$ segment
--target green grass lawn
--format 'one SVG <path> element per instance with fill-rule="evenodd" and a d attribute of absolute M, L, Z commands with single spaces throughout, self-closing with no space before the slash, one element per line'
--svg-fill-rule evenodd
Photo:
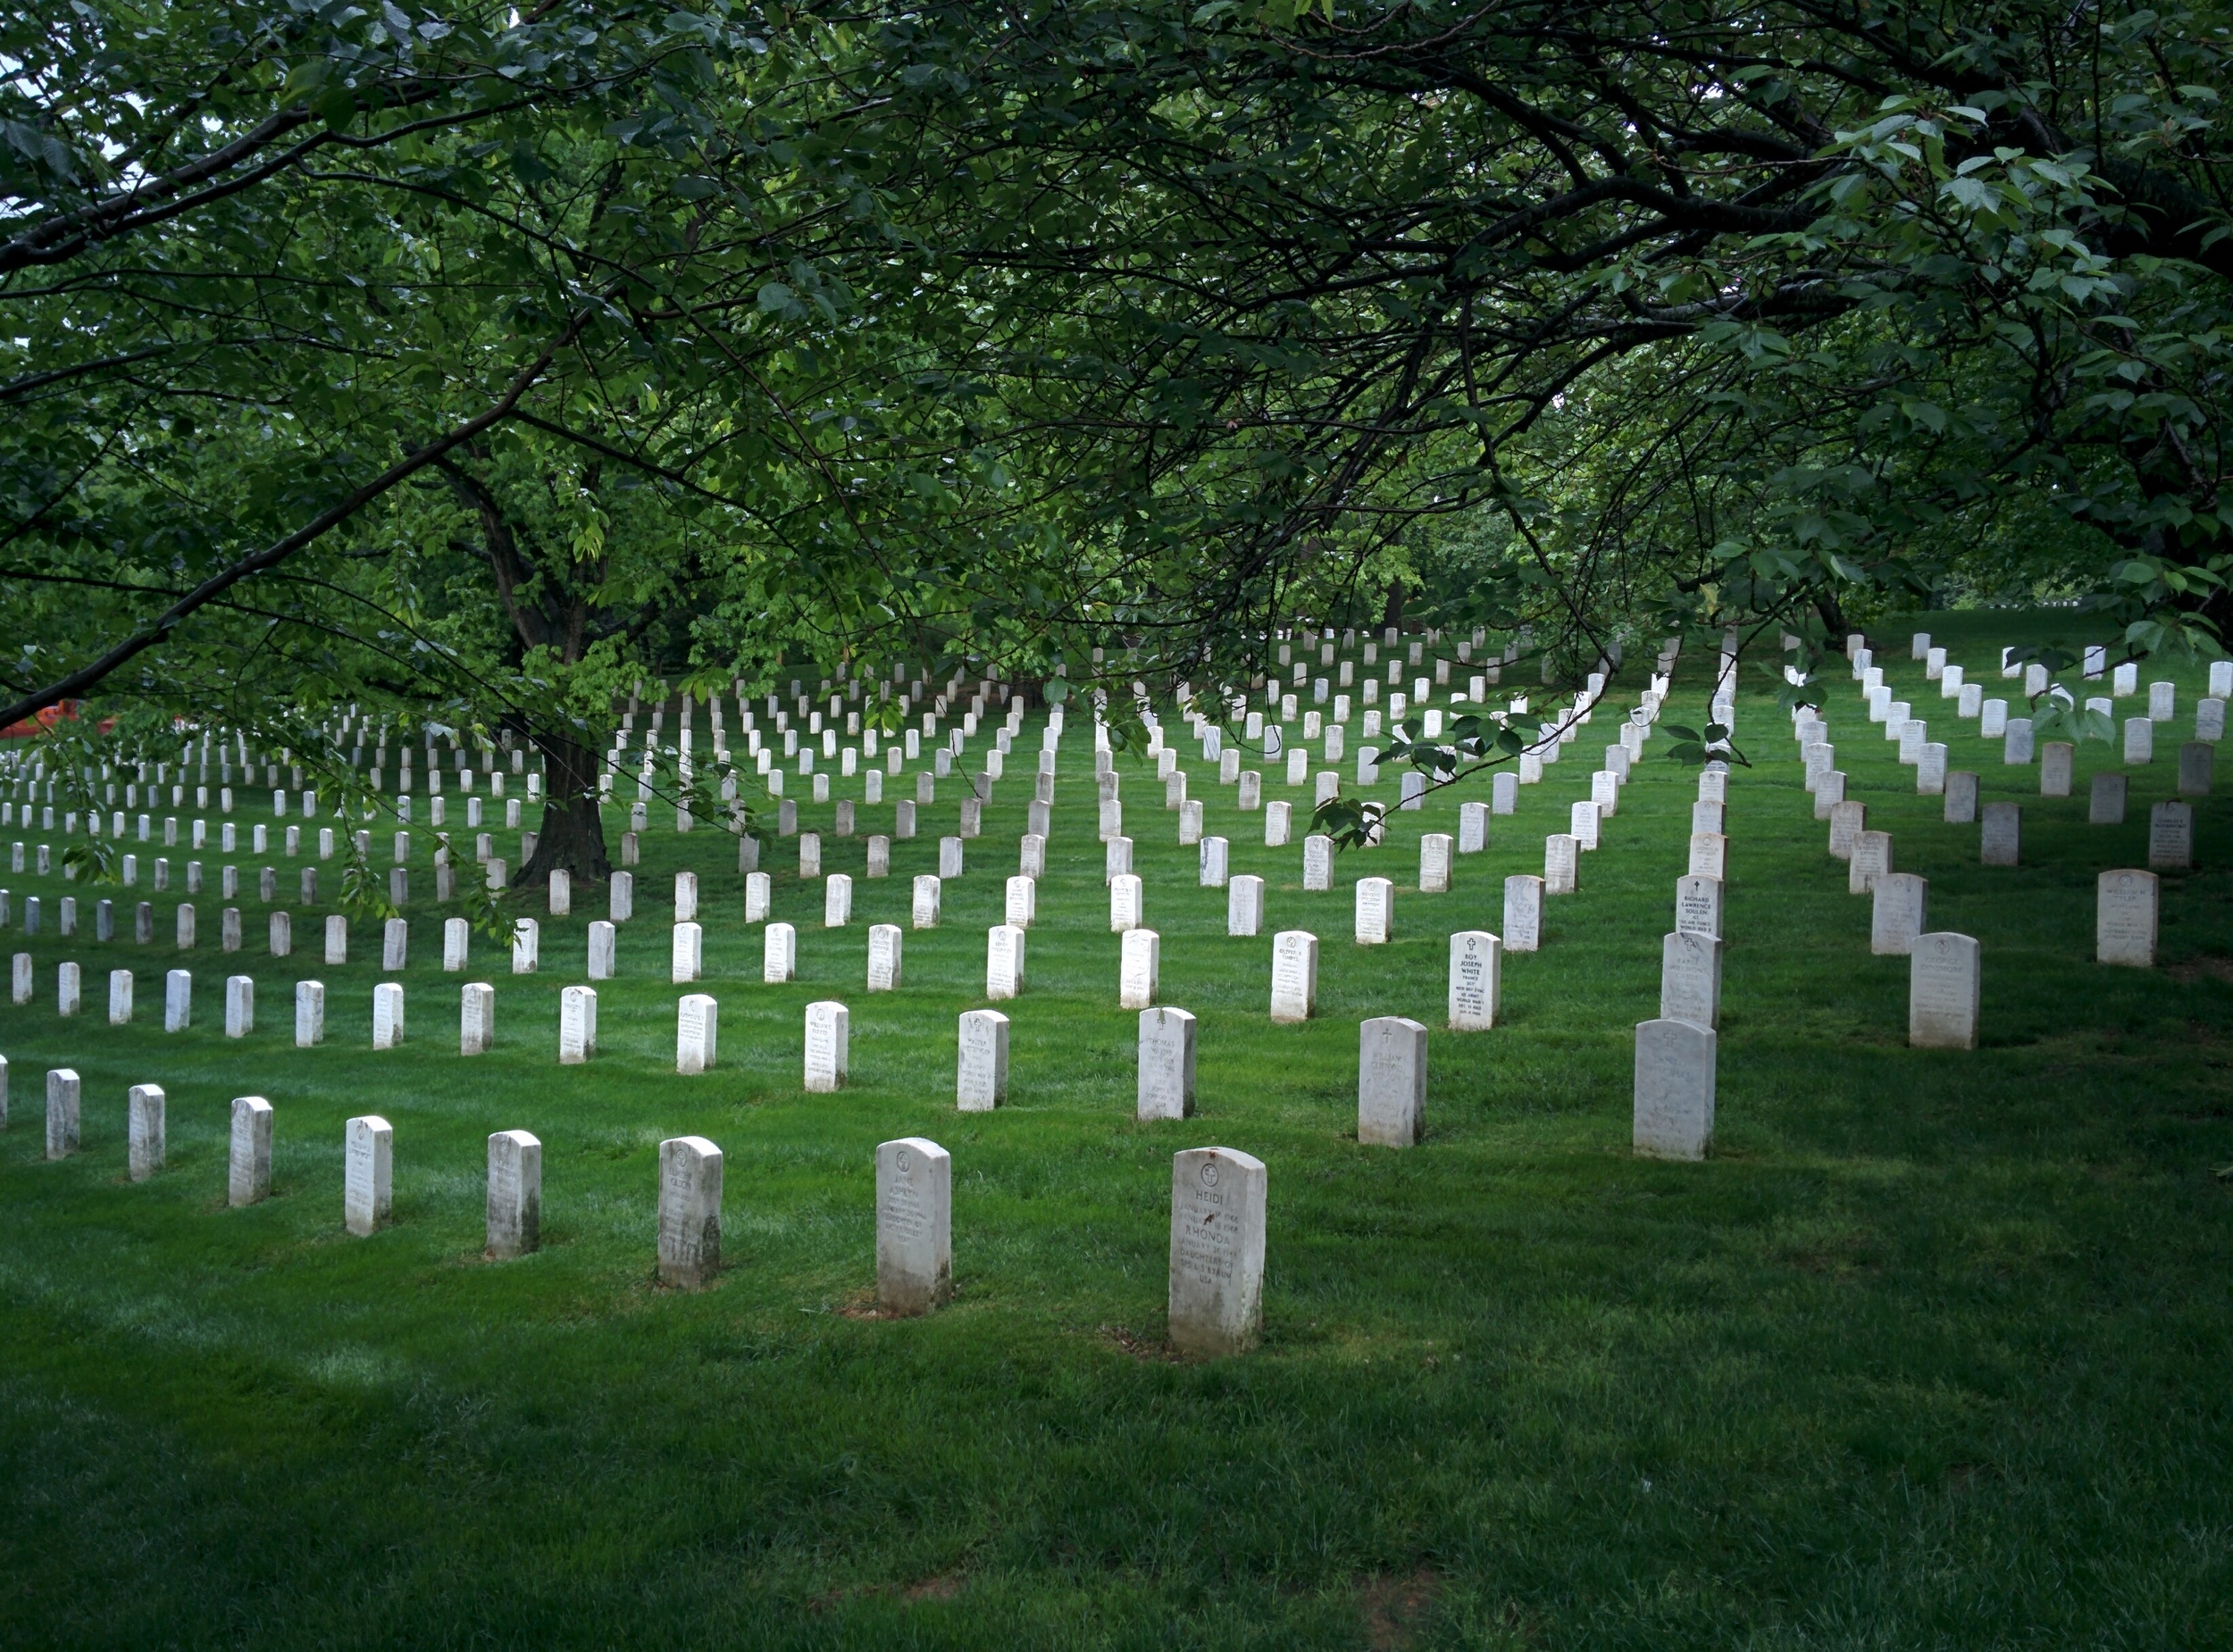
<path fill-rule="evenodd" d="M 1905 1048 L 1906 961 L 1869 955 L 1869 903 L 1844 887 L 1773 699 L 1747 692 L 1730 786 L 1731 880 L 1714 1156 L 1702 1165 L 1634 1159 L 1628 1149 L 1632 1024 L 1656 1013 L 1695 778 L 1648 749 L 1576 896 L 1551 902 L 1540 954 L 1510 958 L 1493 1032 L 1443 1031 L 1447 934 L 1501 925 L 1501 882 L 1567 824 L 1614 717 L 1603 713 L 1504 819 L 1453 894 L 1415 893 L 1421 830 L 1455 830 L 1455 799 L 1398 817 L 1388 847 L 1342 856 L 1331 894 L 1302 891 L 1296 845 L 1269 851 L 1174 731 L 1234 870 L 1264 875 L 1265 938 L 1224 936 L 1225 894 L 1199 888 L 1159 787 L 1127 763 L 1126 818 L 1162 940 L 1162 999 L 1200 1016 L 1199 1116 L 1144 1128 L 1133 1121 L 1134 1015 L 1116 1009 L 1117 948 L 1094 840 L 1090 730 L 1066 741 L 1048 873 L 1014 1022 L 1009 1103 L 991 1114 L 953 1110 L 956 1017 L 982 1003 L 986 926 L 999 921 L 1041 722 L 1033 717 L 968 867 L 945 891 L 942 928 L 906 934 L 906 990 L 863 990 L 867 924 L 905 923 L 958 783 L 894 849 L 890 881 L 857 881 L 853 926 L 827 932 L 782 841 L 763 861 L 799 932 L 799 979 L 759 983 L 760 939 L 725 835 L 653 830 L 593 1065 L 556 1066 L 557 993 L 580 978 L 594 890 L 544 925 L 542 974 L 529 979 L 480 938 L 465 977 L 498 984 L 497 1051 L 455 1054 L 459 978 L 441 972 L 437 909 L 414 910 L 402 1050 L 369 1049 L 377 938 L 360 928 L 346 968 L 263 955 L 263 908 L 243 901 L 249 950 L 217 953 L 214 897 L 204 897 L 196 1027 L 162 1032 L 160 974 L 175 952 L 53 933 L 59 879 L 11 878 L 17 937 L 38 959 L 38 999 L 0 1010 L 13 1126 L 0 1138 L 0 1640 L 9 1646 L 2198 1647 L 2233 1644 L 2233 833 L 2221 797 L 2198 809 L 2199 871 L 2164 878 L 2161 969 L 2118 971 L 2092 962 L 2095 875 L 2145 862 L 2147 803 L 2170 795 L 2202 672 L 2180 680 L 2179 716 L 2137 772 L 2126 825 L 2085 825 L 2087 777 L 2115 753 L 2081 752 L 2075 796 L 2036 797 L 2037 769 L 2006 768 L 1905 659 L 1908 622 L 1886 627 L 1878 658 L 1951 747 L 1950 763 L 2026 802 L 2023 866 L 1979 866 L 1977 829 L 1942 823 L 1841 673 L 1827 712 L 1851 795 L 1929 880 L 1932 924 L 1980 939 L 1984 1044 L 1975 1054 Z M 1263 1347 L 1213 1364 L 1162 1349 L 1170 1154 L 1221 1143 L 1269 1166 Z M 922 1320 L 881 1322 L 873 1301 L 873 1147 L 923 1134 L 953 1153 L 956 1299 Z M 657 1144 L 711 1137 L 725 1153 L 724 1273 L 684 1294 L 654 1283 Z M 1404 1013 L 1433 1027 L 1427 1141 L 1405 1153 L 1354 1141 L 1357 1022 Z M 719 1070 L 673 1073 L 675 1001 L 666 976 L 671 872 L 693 867 L 704 890 L 708 985 L 721 1003 Z M 544 1142 L 543 1250 L 497 1265 L 481 1260 L 484 1137 L 523 1127 Z M 376 1111 L 396 1127 L 396 1222 L 371 1239 L 345 1236 L 340 1189 L 343 1121 Z M 223 1208 L 227 1106 L 237 1094 L 276 1106 L 275 1196 L 257 1207 Z M 2070 615 L 1928 614 L 1928 625 L 1995 695 L 1999 643 L 2085 635 Z M 1319 1020 L 1275 1029 L 1267 1016 L 1271 931 L 1321 936 Z M 840 997 L 851 1009 L 851 1086 L 835 1097 L 799 1091 L 803 1005 Z M 170 1166 L 151 1183 L 125 1179 L 125 1087 L 160 1083 L 170 1105 Z M 42 1075 L 57 1064 L 84 1075 L 84 1150 L 43 1162 Z M 1351 943 L 1351 881 L 1371 872 L 1399 889 L 1384 948 Z M 292 1047 L 292 983 L 329 983 L 327 1044 Z M 252 1039 L 222 1037 L 222 975 L 258 980 Z M 105 1022 L 107 969 L 138 971 L 139 1021 Z M 1673 721 L 1701 722 L 1709 662 L 1677 669 Z M 87 1014 L 54 1014 L 54 964 L 85 964 Z M 830 872 L 863 870 L 864 840 L 826 840 Z M 26 894 L 47 899 L 46 933 L 21 939 Z"/>

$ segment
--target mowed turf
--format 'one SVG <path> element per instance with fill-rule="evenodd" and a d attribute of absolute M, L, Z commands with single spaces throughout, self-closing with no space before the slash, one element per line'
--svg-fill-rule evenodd
<path fill-rule="evenodd" d="M 243 901 L 248 949 L 218 953 L 213 896 L 201 900 L 203 947 L 182 961 L 170 947 L 56 939 L 64 884 L 11 878 L 13 946 L 38 963 L 35 1003 L 0 1009 L 12 1127 L 0 1138 L 0 1640 L 12 1647 L 2196 1647 L 2233 1643 L 2233 859 L 2221 797 L 2197 807 L 2200 871 L 2163 880 L 2162 968 L 2091 962 L 2095 872 L 2145 864 L 2146 804 L 2170 795 L 2201 670 L 2142 670 L 2181 685 L 2124 826 L 2086 824 L 2088 775 L 2115 753 L 2080 752 L 2076 796 L 2044 801 L 1905 659 L 1905 636 L 1927 625 L 1990 694 L 1999 643 L 2089 638 L 2070 614 L 1934 614 L 1877 627 L 1891 676 L 1986 798 L 2024 800 L 2023 865 L 1978 866 L 1978 829 L 1942 823 L 1842 672 L 1829 684 L 1827 717 L 1852 796 L 1928 878 L 1933 925 L 1983 943 L 1983 1048 L 1913 1053 L 1905 1047 L 1904 959 L 1871 957 L 1868 905 L 1827 855 L 1787 722 L 1748 686 L 1738 742 L 1755 764 L 1729 780 L 1730 885 L 1714 1156 L 1702 1165 L 1643 1162 L 1628 1152 L 1633 1023 L 1656 1014 L 1660 938 L 1671 924 L 1695 774 L 1665 761 L 1662 733 L 1626 790 L 1576 896 L 1551 901 L 1543 951 L 1510 959 L 1493 1032 L 1443 1031 L 1448 934 L 1501 925 L 1501 880 L 1541 868 L 1642 681 L 1641 661 L 1445 897 L 1417 894 L 1422 830 L 1455 830 L 1456 797 L 1395 818 L 1386 847 L 1342 855 L 1334 891 L 1306 896 L 1296 844 L 1263 845 L 1172 724 L 1234 869 L 1265 875 L 1267 933 L 1224 935 L 1225 896 L 1199 887 L 1158 786 L 1125 759 L 1125 806 L 1150 922 L 1163 935 L 1162 999 L 1200 1016 L 1200 1116 L 1183 1124 L 1133 1122 L 1135 1016 L 1116 1008 L 1118 942 L 1108 930 L 1089 731 L 1074 719 L 1015 1024 L 1009 1105 L 993 1115 L 954 1112 L 955 1017 L 982 1002 L 986 932 L 1016 863 L 1041 719 L 1034 716 L 941 922 L 905 936 L 905 990 L 864 991 L 867 924 L 907 922 L 909 877 L 933 869 L 959 784 L 925 811 L 888 881 L 857 881 L 851 927 L 822 929 L 820 886 L 773 839 L 776 915 L 799 925 L 799 980 L 760 983 L 759 928 L 744 924 L 732 842 L 653 830 L 619 978 L 599 987 L 601 1054 L 585 1069 L 556 1066 L 557 992 L 580 978 L 595 890 L 544 925 L 542 973 L 515 979 L 488 941 L 465 978 L 497 985 L 493 1055 L 455 1054 L 460 978 L 441 972 L 438 909 L 414 907 L 406 1047 L 370 1049 L 378 947 L 360 924 L 347 967 L 319 964 L 308 923 L 290 960 L 264 956 L 263 906 Z M 1202 1143 L 1250 1151 L 1270 1167 L 1265 1341 L 1241 1359 L 1182 1363 L 1163 1344 L 1170 1154 Z M 927 1135 L 953 1153 L 956 1299 L 930 1318 L 882 1322 L 873 1306 L 873 1147 Z M 657 1142 L 697 1132 L 726 1155 L 723 1274 L 699 1293 L 653 1282 Z M 1411 1152 L 1354 1141 L 1357 1022 L 1401 1013 L 1431 1036 L 1428 1139 Z M 667 982 L 672 872 L 699 872 L 708 980 L 721 1006 L 719 1069 L 673 1073 L 676 988 Z M 517 1263 L 481 1258 L 489 1132 L 512 1127 L 544 1142 L 544 1249 Z M 375 1111 L 395 1124 L 396 1223 L 371 1240 L 345 1236 L 342 1124 Z M 276 1107 L 274 1197 L 247 1210 L 223 1207 L 228 1106 L 242 1093 Z M 1271 930 L 1321 936 L 1319 1019 L 1275 1029 L 1267 1019 Z M 804 1006 L 839 997 L 851 1014 L 851 1084 L 834 1097 L 800 1091 Z M 125 1180 L 125 1088 L 156 1081 L 169 1094 L 170 1163 L 154 1181 Z M 84 1075 L 84 1150 L 42 1163 L 43 1073 L 56 1064 Z M 1351 883 L 1380 872 L 1397 883 L 1394 943 L 1352 943 Z M 161 1031 L 161 971 L 184 962 L 197 972 L 196 1027 Z M 296 980 L 327 982 L 328 1043 L 292 1047 Z M 222 976 L 258 981 L 258 1028 L 222 1037 Z M 1702 722 L 1710 660 L 1677 666 L 1670 722 Z M 107 969 L 138 972 L 139 1020 L 105 1024 Z M 54 1014 L 54 964 L 85 965 L 87 1014 Z M 825 839 L 824 866 L 862 876 L 864 839 Z M 47 930 L 21 939 L 22 898 L 46 899 Z"/>

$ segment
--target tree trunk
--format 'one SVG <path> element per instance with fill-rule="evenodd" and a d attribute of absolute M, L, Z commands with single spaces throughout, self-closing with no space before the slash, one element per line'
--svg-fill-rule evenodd
<path fill-rule="evenodd" d="M 599 764 L 598 753 L 558 733 L 540 733 L 536 739 L 547 760 L 547 804 L 534 855 L 521 869 L 514 883 L 521 886 L 546 885 L 553 870 L 565 870 L 577 881 L 605 882 L 612 870 L 605 842 L 599 807 Z"/>

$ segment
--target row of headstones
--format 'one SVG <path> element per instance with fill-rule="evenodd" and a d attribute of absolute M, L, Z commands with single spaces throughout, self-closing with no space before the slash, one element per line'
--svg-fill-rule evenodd
<path fill-rule="evenodd" d="M 1263 1162 L 1234 1149 L 1187 1148 L 1174 1155 L 1170 1231 L 1169 1339 L 1180 1350 L 1216 1356 L 1246 1351 L 1260 1336 L 1267 1177 Z M 887 1317 L 913 1316 L 941 1307 L 952 1296 L 951 1159 L 945 1148 L 924 1138 L 906 1138 L 879 1144 L 875 1156 L 876 1264 L 879 1309 Z M 723 1156 L 704 1137 L 688 1136 L 661 1141 L 656 1231 L 658 1278 L 667 1286 L 693 1289 L 710 1283 L 721 1268 Z M 528 1131 L 493 1132 L 488 1139 L 485 1249 L 490 1259 L 514 1259 L 539 1249 L 543 1144 Z M 353 1236 L 372 1237 L 393 1220 L 394 1129 L 383 1117 L 367 1114 L 344 1123 L 343 1226 Z M 263 1097 L 241 1097 L 231 1103 L 226 1204 L 238 1208 L 262 1202 L 271 1192 L 274 1109 Z M 166 1164 L 166 1097 L 159 1085 L 134 1085 L 128 1093 L 128 1171 L 133 1182 L 150 1181 Z M 72 1069 L 53 1069 L 46 1075 L 46 1156 L 52 1162 L 71 1157 L 81 1148 L 81 1079 Z M 5 1064 L 0 1060 L 0 1127 L 5 1123 Z"/>
<path fill-rule="evenodd" d="M 1931 647 L 1928 633 L 1914 637 L 1914 657 L 1924 662 L 1926 680 L 1938 683 L 1942 697 L 1954 700 L 1959 717 L 1978 721 L 1981 738 L 2003 739 L 2004 764 L 2028 765 L 2035 759 L 2034 721 L 2009 716 L 2007 701 L 1984 699 L 1981 685 L 1967 681 L 1962 666 L 1948 662 L 1945 648 Z M 1943 749 L 1927 744 L 1927 732 L 1910 714 L 1908 703 L 1893 700 L 1881 669 L 1858 633 L 1847 639 L 1852 672 L 1869 702 L 1870 721 L 1886 725 L 1886 738 L 1902 742 L 1902 760 L 1928 772 L 1936 755 L 1938 767 L 1944 767 Z M 2212 665 L 2212 694 L 2196 704 L 2195 739 L 2180 748 L 2182 792 L 2200 775 L 2198 796 L 2208 790 L 2207 756 L 2196 757 L 2194 748 L 2223 738 L 2227 682 L 2233 661 Z M 2121 758 L 2129 766 L 2153 762 L 2155 724 L 2171 722 L 2176 713 L 2176 685 L 2166 680 L 2150 683 L 2148 716 L 2125 720 Z M 2049 742 L 2038 748 L 2045 795 L 2068 797 L 2074 747 L 2068 742 Z M 2059 694 L 2074 705 L 2077 697 L 2051 682 L 2045 665 L 2013 663 L 2003 649 L 2003 676 L 2024 675 L 2027 697 Z M 2127 664 L 2115 668 L 2115 696 L 2137 691 L 2137 666 Z M 2105 660 L 2105 649 L 2088 649 L 2088 679 L 2098 679 Z M 2113 717 L 2113 698 L 2088 698 L 2085 708 Z"/>
<path fill-rule="evenodd" d="M 1865 805 L 1841 802 L 1833 805 L 1830 854 L 1848 862 L 1848 892 L 1871 895 L 1871 952 L 1878 955 L 1908 955 L 1928 928 L 1928 882 L 1918 874 L 1896 872 L 1891 834 L 1865 829 Z M 2097 875 L 2095 956 L 2100 963 L 2153 968 L 2159 941 L 2160 884 L 2154 872 L 2112 868 Z M 2167 802 L 2153 806 L 2149 850 L 2152 864 L 2184 869 L 2193 861 L 2193 811 L 2185 804 Z M 2001 803 L 1985 805 L 1981 858 L 1984 864 L 2013 865 L 2019 862 L 2021 805 Z M 1812 781 L 1817 743 L 1807 741 L 1809 733 L 1827 731 L 1818 722 L 1800 732 Z M 2116 818 L 2122 820 L 2122 776 L 2103 777 L 2118 780 Z M 1974 804 L 1974 786 L 1965 788 Z M 1954 820 L 1950 801 L 1946 819 Z"/>
<path fill-rule="evenodd" d="M 1815 817 L 1828 823 L 1830 855 L 1854 864 L 1854 893 L 1867 892 L 1862 880 L 1891 870 L 1889 835 L 1867 829 L 1867 805 L 1844 797 L 1845 774 L 1827 766 L 1836 757 L 1826 722 L 1804 711 L 1794 720 L 1794 738 L 1800 742 Z M 2011 867 L 2020 863 L 2022 805 L 2006 801 L 1978 804 L 1980 777 L 1975 772 L 1950 771 L 1944 773 L 1942 819 L 1948 824 L 1978 824 L 1980 864 Z M 2167 800 L 2150 805 L 2149 866 L 2160 870 L 2187 870 L 2194 864 L 2194 818 L 2192 805 L 2179 800 Z M 2123 822 L 2127 794 L 2127 776 L 2106 774 L 2095 777 L 2089 823 L 2112 825 Z"/>

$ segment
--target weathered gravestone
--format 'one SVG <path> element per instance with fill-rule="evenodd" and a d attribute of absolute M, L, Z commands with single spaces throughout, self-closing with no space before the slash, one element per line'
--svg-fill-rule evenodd
<path fill-rule="evenodd" d="M 1016 998 L 1025 989 L 1026 931 L 1016 926 L 1003 924 L 989 927 L 987 933 L 986 997 L 995 1002 Z"/>
<path fill-rule="evenodd" d="M 951 1297 L 951 1161 L 947 1150 L 924 1138 L 909 1138 L 881 1143 L 876 1150 L 876 1244 L 879 1310 L 886 1315 L 912 1317 L 943 1305 Z"/>
<path fill-rule="evenodd" d="M 1393 885 L 1389 879 L 1367 876 L 1358 880 L 1354 889 L 1354 938 L 1358 945 L 1378 945 L 1387 943 L 1392 938 L 1392 916 Z"/>
<path fill-rule="evenodd" d="M 1309 1019 L 1315 1012 L 1318 943 L 1316 935 L 1307 931 L 1292 930 L 1278 932 L 1274 939 L 1271 989 L 1270 1018 L 1276 1022 L 1298 1022 Z"/>
<path fill-rule="evenodd" d="M 846 1083 L 849 1067 L 849 1012 L 847 1006 L 836 1001 L 824 1000 L 809 1003 L 805 1014 L 804 1089 L 808 1093 L 834 1093 Z"/>
<path fill-rule="evenodd" d="M 1192 1013 L 1167 1006 L 1142 1011 L 1138 1022 L 1136 1115 L 1140 1120 L 1182 1119 L 1194 1115 L 1197 1022 Z"/>
<path fill-rule="evenodd" d="M 322 983 L 314 980 L 297 982 L 296 996 L 295 1041 L 297 1047 L 309 1047 L 322 1043 L 324 1035 L 324 989 Z"/>
<path fill-rule="evenodd" d="M 1710 1028 L 1686 1021 L 1662 1019 L 1638 1022 L 1635 1030 L 1633 1095 L 1632 1148 L 1642 1156 L 1682 1160 L 1702 1160 L 1710 1147 L 1715 1114 L 1717 1035 Z"/>
<path fill-rule="evenodd" d="M 495 989 L 490 982 L 465 983 L 461 989 L 459 1053 L 463 1055 L 473 1055 L 489 1053 L 493 1044 L 493 1027 L 496 1006 Z"/>
<path fill-rule="evenodd" d="M 71 1068 L 48 1070 L 46 1081 L 45 1157 L 51 1162 L 65 1158 L 78 1152 L 80 1138 L 81 1080 L 79 1074 Z"/>
<path fill-rule="evenodd" d="M 1254 937 L 1259 934 L 1263 920 L 1264 879 L 1251 874 L 1240 874 L 1232 878 L 1228 884 L 1227 932 L 1229 937 Z"/>
<path fill-rule="evenodd" d="M 1831 856 L 1841 861 L 1851 861 L 1856 840 L 1866 827 L 1866 805 L 1856 801 L 1837 803 L 1831 810 L 1828 850 Z"/>
<path fill-rule="evenodd" d="M 128 1174 L 134 1182 L 148 1180 L 163 1168 L 166 1158 L 166 1096 L 160 1085 L 132 1085 L 128 1091 Z"/>
<path fill-rule="evenodd" d="M 684 1075 L 698 1075 L 715 1070 L 717 1059 L 718 1030 L 718 1001 L 710 995 L 689 993 L 678 1001 L 676 1072 Z"/>
<path fill-rule="evenodd" d="M 237 1039 L 249 1036 L 254 1031 L 255 1012 L 255 983 L 253 978 L 246 975 L 235 975 L 227 978 L 225 984 L 224 1032 L 226 1037 Z"/>
<path fill-rule="evenodd" d="M 2090 825 L 2120 825 L 2125 819 L 2129 779 L 2123 773 L 2104 773 L 2095 774 L 2091 785 L 2088 820 Z"/>
<path fill-rule="evenodd" d="M 1007 1015 L 993 1010 L 972 1010 L 959 1016 L 957 1089 L 957 1105 L 959 1111 L 990 1111 L 1003 1104 L 1007 1095 L 1010 1023 Z"/>
<path fill-rule="evenodd" d="M 1678 930 L 1663 937 L 1660 1019 L 1688 1022 L 1702 1027 L 1718 1030 L 1722 942 L 1711 935 Z"/>
<path fill-rule="evenodd" d="M 348 1119 L 345 1127 L 345 1181 L 344 1215 L 346 1230 L 354 1236 L 369 1237 L 389 1220 L 392 1208 L 392 1126 L 379 1115 L 364 1115 Z"/>
<path fill-rule="evenodd" d="M 592 987 L 575 985 L 563 989 L 560 997 L 559 1061 L 563 1064 L 582 1064 L 595 1056 L 597 1046 L 597 993 Z"/>
<path fill-rule="evenodd" d="M 1152 930 L 1134 929 L 1123 934 L 1120 953 L 1120 1009 L 1144 1010 L 1155 1005 L 1159 983 L 1159 935 Z"/>
<path fill-rule="evenodd" d="M 1183 1150 L 1174 1156 L 1169 1264 L 1168 1333 L 1172 1344 L 1182 1352 L 1206 1356 L 1231 1356 L 1252 1347 L 1260 1336 L 1267 1177 L 1264 1164 L 1251 1156 L 1230 1148 L 1210 1147 Z"/>
<path fill-rule="evenodd" d="M 2102 872 L 2097 878 L 2096 927 L 2096 958 L 2101 964 L 2150 968 L 2154 966 L 2158 935 L 2158 879 L 2153 872 L 2136 870 L 2113 870 Z"/>
<path fill-rule="evenodd" d="M 270 1195 L 271 1181 L 273 1108 L 265 1097 L 240 1097 L 231 1102 L 230 1126 L 227 1204 L 236 1208 L 258 1202 Z"/>
<path fill-rule="evenodd" d="M 1505 879 L 1501 938 L 1506 950 L 1520 954 L 1539 951 L 1545 880 L 1533 874 L 1515 874 Z"/>
<path fill-rule="evenodd" d="M 1916 874 L 1891 872 L 1878 877 L 1872 893 L 1871 953 L 1877 955 L 1908 955 L 1911 951 L 1915 939 L 1928 929 L 1928 880 Z"/>
<path fill-rule="evenodd" d="M 1919 934 L 1911 947 L 1910 1044 L 1913 1047 L 1972 1049 L 1977 1047 L 1980 990 L 1979 947 L 1976 939 L 1948 930 Z"/>
<path fill-rule="evenodd" d="M 2020 864 L 2021 806 L 2006 801 L 1984 805 L 1981 834 L 1981 864 L 1989 866 L 2013 867 Z"/>
<path fill-rule="evenodd" d="M 1856 834 L 1849 863 L 1849 894 L 1865 894 L 1872 890 L 1877 878 L 1893 870 L 1893 847 L 1889 832 L 1864 830 Z"/>
<path fill-rule="evenodd" d="M 763 932 L 763 984 L 781 984 L 792 980 L 796 970 L 796 931 L 794 926 L 784 922 L 769 922 Z"/>
<path fill-rule="evenodd" d="M 1545 838 L 1543 891 L 1549 897 L 1578 893 L 1578 870 L 1581 845 L 1572 834 L 1551 834 Z"/>
<path fill-rule="evenodd" d="M 1358 1134 L 1360 1144 L 1410 1147 L 1423 1139 L 1428 1030 L 1421 1023 L 1398 1015 L 1368 1019 L 1360 1023 L 1358 1114 Z"/>
<path fill-rule="evenodd" d="M 1974 772 L 1953 771 L 1946 773 L 1942 815 L 1944 823 L 1966 824 L 1976 822 L 1978 813 L 1979 776 Z"/>
<path fill-rule="evenodd" d="M 2154 871 L 2187 871 L 2192 868 L 2194 858 L 2194 812 L 2190 805 L 2175 801 L 2166 801 L 2151 805 L 2148 844 L 2148 866 Z"/>
<path fill-rule="evenodd" d="M 720 1267 L 723 1159 L 721 1150 L 707 1139 L 693 1136 L 671 1139 L 661 1142 L 657 1231 L 657 1272 L 662 1284 L 693 1289 L 709 1283 Z"/>
<path fill-rule="evenodd" d="M 492 1132 L 487 1141 L 486 1253 L 491 1259 L 511 1259 L 539 1249 L 541 1168 L 541 1145 L 538 1138 L 523 1130 Z"/>

